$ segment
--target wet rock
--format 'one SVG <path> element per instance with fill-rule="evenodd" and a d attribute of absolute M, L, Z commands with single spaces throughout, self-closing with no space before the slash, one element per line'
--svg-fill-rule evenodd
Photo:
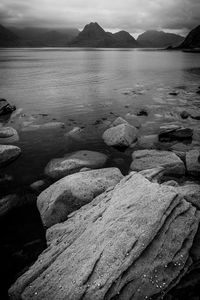
<path fill-rule="evenodd" d="M 37 201 L 38 210 L 40 211 L 42 221 L 45 227 L 50 227 L 55 224 L 65 221 L 70 213 L 78 209 L 82 206 L 90 202 L 98 195 L 104 192 L 108 188 L 117 184 L 123 177 L 119 169 L 115 168 L 108 168 L 104 169 L 94 170 L 83 172 L 81 172 L 67 176 L 58 181 L 52 185 L 47 189 L 40 194 Z"/>
<path fill-rule="evenodd" d="M 129 124 L 126 120 L 121 117 L 119 117 L 114 120 L 114 121 L 111 125 L 111 127 L 114 127 L 118 125 L 124 124 L 128 124 L 129 126 Z"/>
<path fill-rule="evenodd" d="M 195 149 L 197 150 L 192 150 L 186 153 L 186 164 L 187 172 L 192 175 L 198 177 L 200 174 L 200 154 L 199 150 Z"/>
<path fill-rule="evenodd" d="M 137 112 L 137 116 L 148 116 L 148 114 L 147 110 L 143 109 L 142 109 Z"/>
<path fill-rule="evenodd" d="M 137 129 L 134 127 L 130 125 L 126 124 L 121 124 L 114 127 L 108 129 L 104 132 L 102 137 L 105 143 L 110 146 L 119 146 L 123 147 L 123 146 L 127 147 L 129 146 L 136 140 L 137 136 Z"/>
<path fill-rule="evenodd" d="M 130 123 L 130 125 L 135 126 L 133 127 L 140 128 L 141 126 L 141 121 L 138 117 L 138 116 L 135 115 L 130 113 L 127 113 L 125 117 Z"/>
<path fill-rule="evenodd" d="M 182 117 L 180 118 L 186 119 L 191 115 L 186 111 L 182 111 L 184 112 L 181 112 L 180 116 Z"/>
<path fill-rule="evenodd" d="M 180 93 L 179 92 L 173 91 L 174 92 L 170 92 L 169 95 L 176 96 Z"/>
<path fill-rule="evenodd" d="M 83 172 L 90 171 L 92 169 L 90 168 L 85 167 L 83 168 L 78 172 Z"/>
<path fill-rule="evenodd" d="M 7 138 L 11 137 L 18 134 L 17 133 L 17 132 L 14 128 L 10 127 L 1 127 L 0 130 L 0 138 Z"/>
<path fill-rule="evenodd" d="M 16 111 L 16 107 L 9 104 L 6 99 L 1 98 L 0 101 L 0 115 L 4 115 L 12 113 L 15 109 Z"/>
<path fill-rule="evenodd" d="M 30 185 L 30 189 L 38 194 L 42 192 L 44 190 L 49 187 L 50 183 L 47 179 L 42 179 L 34 182 Z"/>
<path fill-rule="evenodd" d="M 180 114 L 183 119 L 185 119 L 189 117 L 191 117 L 193 119 L 200 120 L 200 112 L 198 108 L 194 109 L 189 109 L 186 111 L 184 111 Z"/>
<path fill-rule="evenodd" d="M 192 139 L 193 134 L 193 130 L 190 128 L 180 128 L 174 129 L 174 128 L 170 126 L 166 127 L 162 126 L 160 127 L 159 140 L 159 141 L 164 142 L 174 141 L 176 140 L 180 141 L 183 140 Z"/>
<path fill-rule="evenodd" d="M 93 151 L 82 150 L 75 152 L 66 154 L 64 157 L 51 160 L 47 165 L 45 169 L 45 174 L 51 178 L 55 179 L 59 179 L 66 176 L 80 171 L 83 167 L 87 167 L 93 169 L 95 169 L 100 168 L 104 166 L 108 158 L 105 154 Z"/>
<path fill-rule="evenodd" d="M 134 151 L 132 155 L 133 161 L 130 167 L 132 169 L 130 170 L 138 171 L 155 168 L 160 167 L 161 167 L 165 168 L 166 172 L 166 174 L 183 175 L 185 174 L 185 167 L 183 161 L 174 153 L 169 151 L 147 150 L 137 150 L 139 151 Z"/>
<path fill-rule="evenodd" d="M 140 136 L 138 139 L 138 145 L 140 148 L 147 149 L 151 149 L 155 148 L 155 146 L 158 141 L 158 135 L 147 135 L 145 136 Z"/>
<path fill-rule="evenodd" d="M 65 135 L 66 138 L 70 137 L 71 138 L 77 140 L 82 140 L 83 138 L 83 134 L 84 130 L 82 128 L 78 127 L 75 127 L 67 133 Z"/>
<path fill-rule="evenodd" d="M 173 187 L 161 186 L 156 183 L 151 183 L 140 174 L 134 173 L 125 178 L 115 187 L 95 198 L 92 202 L 71 214 L 68 220 L 52 227 L 47 232 L 47 238 L 49 246 L 27 272 L 20 277 L 9 290 L 9 295 L 11 300 L 24 299 L 47 299 L 51 300 L 56 299 L 122 299 L 120 300 L 159 298 L 163 297 L 167 291 L 176 284 L 187 270 L 191 262 L 189 254 L 199 223 L 199 212 L 180 195 L 174 192 Z"/>
<path fill-rule="evenodd" d="M 11 145 L 0 145 L 0 167 L 5 165 L 9 163 L 18 157 L 21 153 L 21 149 L 19 147 Z"/>

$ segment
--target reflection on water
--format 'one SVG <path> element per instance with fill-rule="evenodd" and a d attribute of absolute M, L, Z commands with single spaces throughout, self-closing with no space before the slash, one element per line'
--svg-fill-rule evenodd
<path fill-rule="evenodd" d="M 67 152 L 82 149 L 94 149 L 109 153 L 112 159 L 119 157 L 123 158 L 125 162 L 123 168 L 127 171 L 129 159 L 126 155 L 104 146 L 101 138 L 101 134 L 108 124 L 106 122 L 112 121 L 117 115 L 123 116 L 127 113 L 136 111 L 138 107 L 148 106 L 152 112 L 146 121 L 151 122 L 165 122 L 162 118 L 158 120 L 154 117 L 155 109 L 158 116 L 160 108 L 170 111 L 199 102 L 199 96 L 195 92 L 199 84 L 200 56 L 196 54 L 170 51 L 153 51 L 129 49 L 89 49 L 59 48 L 39 48 L 35 49 L 0 49 L 0 97 L 5 98 L 23 110 L 16 116 L 4 122 L 18 129 L 20 140 L 14 143 L 22 148 L 22 156 L 15 162 L 6 168 L 6 172 L 13 174 L 17 183 L 29 183 L 42 176 L 44 167 L 51 158 L 60 156 Z M 27 132 L 22 129 L 29 124 L 38 124 L 54 120 L 65 122 L 65 129 L 44 131 Z M 84 129 L 84 139 L 74 141 L 65 138 L 64 134 L 77 125 Z M 170 96 L 168 92 L 178 89 L 179 93 L 177 97 Z M 144 131 L 154 131 L 154 125 L 144 127 Z"/>

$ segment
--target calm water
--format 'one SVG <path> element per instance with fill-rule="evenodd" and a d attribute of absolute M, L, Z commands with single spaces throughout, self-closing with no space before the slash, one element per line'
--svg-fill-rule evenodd
<path fill-rule="evenodd" d="M 142 107 L 147 107 L 150 113 L 149 117 L 144 119 L 142 133 L 151 133 L 156 131 L 160 123 L 169 123 L 169 114 L 175 114 L 185 107 L 193 105 L 200 107 L 200 96 L 195 92 L 200 84 L 200 55 L 192 53 L 158 51 L 111 49 L 92 49 L 44 48 L 42 49 L 0 49 L 0 97 L 6 99 L 17 107 L 18 111 L 9 119 L 1 121 L 16 128 L 19 133 L 20 141 L 6 141 L 21 147 L 22 151 L 21 157 L 5 168 L 5 172 L 13 176 L 16 184 L 28 184 L 42 177 L 44 167 L 51 158 L 62 156 L 65 153 L 81 149 L 93 149 L 102 151 L 110 155 L 110 165 L 123 165 L 124 171 L 128 166 L 130 160 L 128 156 L 105 146 L 100 138 L 108 123 L 118 115 L 124 116 L 128 112 L 133 113 Z M 40 124 L 54 120 L 65 122 L 65 129 L 27 131 L 28 124 Z M 67 138 L 63 135 L 76 126 L 82 127 L 82 137 L 77 139 Z M 168 95 L 175 90 L 179 92 L 178 96 Z M 6 140 L 1 140 L 2 145 Z M 181 121 L 177 117 L 177 122 Z"/>

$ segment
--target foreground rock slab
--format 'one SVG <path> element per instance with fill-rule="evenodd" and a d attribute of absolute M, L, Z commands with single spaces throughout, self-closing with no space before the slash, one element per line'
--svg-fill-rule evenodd
<path fill-rule="evenodd" d="M 0 145 L 0 167 L 1 167 L 9 163 L 18 157 L 21 153 L 21 151 L 19 147 L 11 145 Z"/>
<path fill-rule="evenodd" d="M 9 291 L 10 299 L 36 299 L 46 299 L 50 300 L 59 299 L 77 299 L 86 300 L 120 299 L 125 300 L 134 299 L 148 299 L 152 297 L 160 298 L 180 280 L 192 262 L 189 254 L 199 223 L 199 212 L 171 187 L 152 183 L 138 173 L 132 173 L 121 181 L 116 187 L 109 190 L 97 197 L 90 203 L 84 206 L 79 210 L 71 214 L 66 222 L 53 226 L 48 230 L 47 235 L 49 246 L 39 257 L 35 264 L 15 282 Z"/>
<path fill-rule="evenodd" d="M 45 174 L 51 178 L 55 179 L 59 179 L 68 175 L 78 172 L 83 168 L 85 167 L 93 169 L 100 168 L 104 166 L 108 158 L 105 154 L 94 151 L 81 150 L 73 153 L 70 153 L 61 158 L 54 159 L 50 161 L 47 165 L 45 169 Z"/>
<path fill-rule="evenodd" d="M 47 189 L 40 194 L 37 201 L 37 205 L 41 216 L 42 221 L 45 227 L 49 227 L 57 223 L 65 221 L 70 213 L 78 209 L 82 206 L 88 203 L 94 199 L 98 195 L 104 192 L 108 188 L 117 184 L 123 177 L 119 169 L 115 168 L 106 168 L 104 169 L 94 170 L 73 174 L 65 177 L 58 181 L 52 185 Z"/>
<path fill-rule="evenodd" d="M 123 146 L 127 147 L 129 146 L 136 140 L 137 136 L 137 130 L 135 127 L 128 124 L 120 124 L 118 125 L 108 129 L 104 132 L 102 137 L 105 143 L 109 146 L 114 146 L 123 147 Z"/>
<path fill-rule="evenodd" d="M 148 169 L 152 169 L 154 168 L 161 167 L 165 168 L 165 174 L 181 175 L 185 174 L 185 167 L 183 161 L 174 153 L 169 151 L 147 150 L 137 150 L 139 151 L 134 151 L 132 155 L 133 161 L 130 167 L 132 171 L 133 170 L 136 171 L 140 171 Z"/>

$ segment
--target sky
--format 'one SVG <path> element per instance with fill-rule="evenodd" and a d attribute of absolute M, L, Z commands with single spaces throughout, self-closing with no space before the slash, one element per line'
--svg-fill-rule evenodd
<path fill-rule="evenodd" d="M 0 0 L 0 23 L 6 26 L 31 27 L 45 27 L 56 28 L 75 27 L 81 30 L 86 24 L 93 22 L 98 22 L 103 28 L 112 32 L 119 30 L 125 30 L 134 35 L 150 29 L 164 30 L 170 32 L 180 33 L 184 35 L 193 28 L 200 24 L 200 0 Z"/>

